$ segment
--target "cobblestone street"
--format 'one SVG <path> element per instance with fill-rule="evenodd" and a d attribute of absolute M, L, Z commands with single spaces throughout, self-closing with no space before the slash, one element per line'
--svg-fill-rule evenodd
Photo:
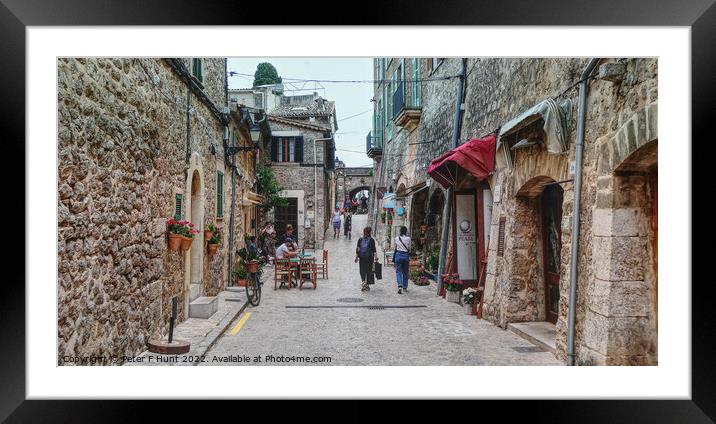
<path fill-rule="evenodd" d="M 262 363 L 223 363 L 227 365 L 522 365 L 561 365 L 553 355 L 536 347 L 527 341 L 490 323 L 464 314 L 462 307 L 436 296 L 436 285 L 416 286 L 411 283 L 407 294 L 398 294 L 393 266 L 384 268 L 383 280 L 376 281 L 369 292 L 361 292 L 357 266 L 353 261 L 356 240 L 366 221 L 366 215 L 355 215 L 353 225 L 353 240 L 334 240 L 329 236 L 324 246 L 329 252 L 329 279 L 319 279 L 317 291 L 305 283 L 303 290 L 273 289 L 272 268 L 266 267 L 264 288 L 260 305 L 254 308 L 249 307 L 229 328 L 233 329 L 244 318 L 238 332 L 227 331 L 207 353 L 207 365 L 221 365 L 212 361 L 212 356 L 225 357 L 230 355 L 261 356 Z M 265 356 L 278 357 L 330 357 L 330 361 L 313 363 L 279 362 L 265 362 Z M 401 308 L 372 309 L 368 306 L 397 306 Z M 352 302 L 340 301 L 349 297 Z"/>

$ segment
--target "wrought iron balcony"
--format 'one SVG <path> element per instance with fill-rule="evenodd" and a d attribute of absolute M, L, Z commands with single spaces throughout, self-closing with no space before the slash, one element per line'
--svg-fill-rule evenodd
<path fill-rule="evenodd" d="M 396 90 L 393 95 L 392 118 L 396 126 L 402 127 L 411 131 L 417 127 L 419 123 L 421 115 L 421 107 L 413 105 L 412 98 L 406 99 L 406 92 L 404 82 L 400 82 Z"/>
<path fill-rule="evenodd" d="M 368 132 L 366 139 L 366 151 L 367 155 L 371 158 L 382 155 L 382 143 L 379 135 L 373 137 L 372 132 Z"/>

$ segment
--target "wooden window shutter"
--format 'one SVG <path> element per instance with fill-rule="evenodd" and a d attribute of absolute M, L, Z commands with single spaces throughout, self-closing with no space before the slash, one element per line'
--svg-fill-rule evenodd
<path fill-rule="evenodd" d="M 218 217 L 223 217 L 223 191 L 224 187 L 223 180 L 224 175 L 221 171 L 217 171 L 217 186 L 216 191 L 217 189 L 216 196 L 217 200 L 216 215 Z"/>
<path fill-rule="evenodd" d="M 182 200 L 183 196 L 184 195 L 176 193 L 178 194 L 175 194 L 175 211 L 174 218 L 177 220 L 181 220 L 182 216 Z"/>
<path fill-rule="evenodd" d="M 304 144 L 304 140 L 303 136 L 299 136 L 295 138 L 295 162 L 302 163 L 304 154 L 303 148 Z"/>
<path fill-rule="evenodd" d="M 506 218 L 504 217 L 500 217 L 499 222 L 498 234 L 498 238 L 497 255 L 502 257 L 504 253 L 505 236 L 505 232 Z"/>
<path fill-rule="evenodd" d="M 273 162 L 277 162 L 278 160 L 278 140 L 276 137 L 272 137 L 271 148 L 271 161 Z"/>

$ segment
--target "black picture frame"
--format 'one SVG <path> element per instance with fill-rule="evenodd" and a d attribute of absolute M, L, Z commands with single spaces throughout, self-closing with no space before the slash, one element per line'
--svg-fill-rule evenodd
<path fill-rule="evenodd" d="M 54 2 L 50 0 L 0 0 L 0 54 L 2 65 L 0 115 L 4 153 L 22 168 L 28 160 L 25 148 L 26 26 L 107 25 L 212 25 L 301 24 L 448 25 L 536 25 L 603 26 L 610 25 L 687 26 L 691 28 L 692 140 L 711 141 L 706 125 L 712 119 L 716 99 L 713 81 L 716 74 L 716 7 L 713 0 L 686 1 L 666 0 L 605 0 L 592 2 L 569 0 L 534 1 L 504 0 L 480 4 L 467 0 L 457 0 L 448 4 L 406 0 L 366 4 L 317 1 L 308 6 L 275 3 L 280 13 L 267 12 L 265 2 L 233 2 L 174 0 L 139 1 L 135 0 L 71 0 Z M 714 292 L 712 279 L 706 278 L 691 286 L 691 275 L 684 274 L 684 281 L 668 282 L 692 289 L 692 400 L 668 400 L 532 401 L 524 405 L 512 405 L 515 401 L 492 401 L 488 404 L 476 403 L 474 420 L 487 410 L 507 411 L 507 418 L 544 422 L 623 422 L 627 423 L 684 422 L 716 422 L 716 375 L 714 341 L 716 320 L 711 312 Z M 0 422 L 81 422 L 137 420 L 137 408 L 146 403 L 134 401 L 30 401 L 25 399 L 25 267 L 7 265 L 25 263 L 26 227 L 33 224 L 26 220 L 24 179 L 9 178 L 6 170 L 5 198 L 14 199 L 13 216 L 6 226 L 14 243 L 9 250 L 22 258 L 6 262 L 6 273 L 15 273 L 4 281 L 0 301 Z M 365 422 L 376 414 L 375 409 L 350 406 L 340 413 Z M 183 408 L 165 407 L 167 420 L 184 417 Z M 380 412 L 381 417 L 390 419 L 391 413 L 406 419 L 411 412 L 401 408 L 393 412 Z M 696 155 L 692 169 L 705 169 L 695 162 L 708 160 L 708 155 Z M 680 179 L 696 180 L 690 175 L 679 175 Z M 10 171 L 25 176 L 24 168 Z M 350 7 L 350 11 L 338 12 L 343 6 Z M 292 414 L 289 409 L 278 414 Z"/>

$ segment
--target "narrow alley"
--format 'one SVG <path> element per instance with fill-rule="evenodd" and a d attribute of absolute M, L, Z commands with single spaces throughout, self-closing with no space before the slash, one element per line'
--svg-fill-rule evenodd
<path fill-rule="evenodd" d="M 553 355 L 510 332 L 470 315 L 465 315 L 462 308 L 437 296 L 435 285 L 417 286 L 411 283 L 407 293 L 398 294 L 393 266 L 385 267 L 383 279 L 376 282 L 369 292 L 361 292 L 357 266 L 354 262 L 356 239 L 366 223 L 366 215 L 354 215 L 352 240 L 326 238 L 325 247 L 329 252 L 329 279 L 319 279 L 317 291 L 305 283 L 302 289 L 273 289 L 272 266 L 266 266 L 261 304 L 256 308 L 247 308 L 207 353 L 205 365 L 487 365 L 561 365 Z M 231 356 L 261 357 L 261 362 L 232 362 Z"/>

